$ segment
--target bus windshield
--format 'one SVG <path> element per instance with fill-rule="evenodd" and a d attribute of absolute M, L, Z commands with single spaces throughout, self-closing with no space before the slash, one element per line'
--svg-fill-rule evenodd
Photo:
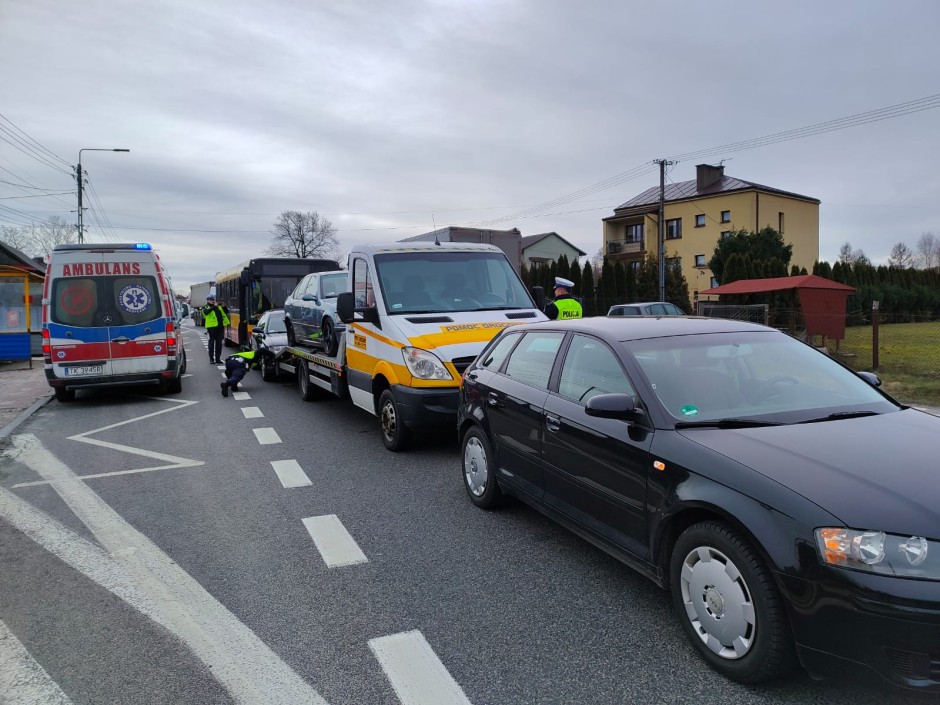
<path fill-rule="evenodd" d="M 386 253 L 375 256 L 377 276 L 388 314 L 400 314 L 534 308 L 534 304 L 516 272 L 502 253 L 488 252 L 440 252 L 414 252 Z"/>

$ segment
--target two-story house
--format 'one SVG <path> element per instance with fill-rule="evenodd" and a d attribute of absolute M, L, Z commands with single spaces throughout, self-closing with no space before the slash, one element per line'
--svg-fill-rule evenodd
<path fill-rule="evenodd" d="M 522 262 L 530 269 L 548 265 L 565 255 L 570 262 L 578 262 L 579 258 L 585 256 L 585 252 L 568 241 L 555 232 L 550 232 L 522 237 Z"/>
<path fill-rule="evenodd" d="M 698 292 L 718 285 L 707 265 L 720 238 L 729 236 L 732 231 L 743 229 L 755 232 L 767 226 L 776 229 L 793 248 L 790 266 L 797 265 L 811 271 L 819 252 L 819 200 L 814 198 L 738 179 L 724 174 L 724 167 L 701 164 L 696 167 L 697 179 L 667 184 L 664 193 L 665 252 L 667 258 L 679 257 L 693 300 L 697 298 Z M 608 258 L 638 268 L 648 253 L 657 254 L 660 190 L 658 186 L 650 188 L 615 209 L 614 215 L 603 219 L 604 252 Z"/>

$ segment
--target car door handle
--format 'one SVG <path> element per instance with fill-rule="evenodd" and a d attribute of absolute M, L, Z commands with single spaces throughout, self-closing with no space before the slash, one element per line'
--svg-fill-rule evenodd
<path fill-rule="evenodd" d="M 487 403 L 489 406 L 496 407 L 502 406 L 498 396 L 495 392 L 489 392 L 487 395 Z"/>
<path fill-rule="evenodd" d="M 546 426 L 547 430 L 552 432 L 556 432 L 560 430 L 560 417 L 550 414 L 546 414 L 545 417 Z"/>
<path fill-rule="evenodd" d="M 131 341 L 128 337 L 121 336 L 111 340 L 112 343 L 118 343 L 123 344 Z"/>
<path fill-rule="evenodd" d="M 478 375 L 476 371 L 472 371 L 465 374 L 468 379 L 475 380 L 477 379 Z"/>

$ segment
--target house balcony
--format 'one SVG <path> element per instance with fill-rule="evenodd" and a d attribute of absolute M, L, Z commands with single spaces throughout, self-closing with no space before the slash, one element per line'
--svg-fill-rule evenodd
<path fill-rule="evenodd" d="M 606 255 L 615 260 L 621 259 L 626 260 L 636 259 L 645 255 L 645 247 L 643 239 L 639 240 L 608 240 L 606 248 Z"/>

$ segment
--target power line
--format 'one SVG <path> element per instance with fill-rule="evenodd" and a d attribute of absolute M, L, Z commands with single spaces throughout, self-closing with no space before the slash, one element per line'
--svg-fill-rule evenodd
<path fill-rule="evenodd" d="M 0 119 L 4 120 L 38 149 L 57 160 L 68 167 L 71 167 L 71 164 L 44 146 L 15 124 L 0 112 Z"/>

